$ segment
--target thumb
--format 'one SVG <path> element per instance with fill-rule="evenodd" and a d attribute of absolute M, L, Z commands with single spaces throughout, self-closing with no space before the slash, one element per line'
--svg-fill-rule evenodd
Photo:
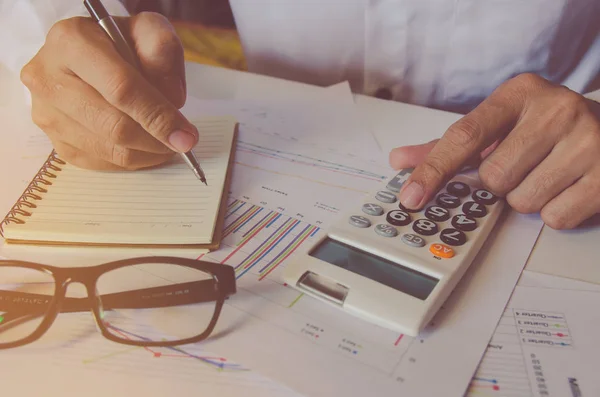
<path fill-rule="evenodd" d="M 185 104 L 186 94 L 186 84 L 183 47 L 171 23 L 163 15 L 152 12 L 142 12 L 132 17 L 115 19 L 134 47 L 143 74 L 172 104 L 179 108 Z"/>

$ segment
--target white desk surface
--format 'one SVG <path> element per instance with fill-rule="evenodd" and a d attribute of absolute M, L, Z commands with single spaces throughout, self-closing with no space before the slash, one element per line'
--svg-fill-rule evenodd
<path fill-rule="evenodd" d="M 547 273 L 600 284 L 600 266 L 597 261 L 596 252 L 596 245 L 600 238 L 600 217 L 596 217 L 583 227 L 570 231 L 556 231 L 545 226 L 527 264 L 527 270 Z M 394 146 L 419 143 L 440 136 L 449 125 L 460 116 L 431 110 L 425 108 L 355 95 L 355 101 L 361 112 L 372 120 L 372 130 L 386 155 Z M 188 93 L 202 99 L 240 99 L 273 100 L 289 99 L 287 92 L 290 86 L 290 82 L 262 76 L 203 65 L 187 63 Z M 5 71 L 0 70 L 0 115 L 3 119 L 3 134 L 12 134 L 11 130 L 34 128 L 29 119 L 29 112 L 16 104 L 23 102 L 23 90 L 13 76 L 9 78 Z M 309 96 L 327 100 L 328 91 L 318 87 L 297 83 L 295 91 L 302 89 Z M 5 169 L 2 173 L 2 182 L 10 178 Z M 19 192 L 8 195 L 16 196 Z M 396 131 L 404 131 L 401 135 Z M 409 135 L 406 131 L 413 131 Z"/>

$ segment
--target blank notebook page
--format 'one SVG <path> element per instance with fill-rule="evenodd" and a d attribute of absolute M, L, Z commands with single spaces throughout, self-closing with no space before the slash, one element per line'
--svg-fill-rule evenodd
<path fill-rule="evenodd" d="M 236 121 L 228 117 L 210 117 L 194 122 L 200 133 L 200 139 L 194 151 L 206 176 L 208 187 L 199 181 L 180 156 L 176 154 L 170 162 L 155 168 L 135 171 L 104 172 L 84 170 L 71 165 L 55 164 L 62 170 L 54 172 L 56 178 L 43 177 L 53 185 L 38 185 L 48 189 L 46 193 L 39 193 L 41 200 L 28 199 L 36 208 L 20 207 L 32 214 L 28 216 L 15 215 L 25 223 L 7 222 L 4 226 L 4 237 L 8 240 L 22 240 L 46 242 L 93 244 L 161 245 L 168 244 L 204 244 L 211 243 L 224 193 L 224 188 L 232 150 Z"/>

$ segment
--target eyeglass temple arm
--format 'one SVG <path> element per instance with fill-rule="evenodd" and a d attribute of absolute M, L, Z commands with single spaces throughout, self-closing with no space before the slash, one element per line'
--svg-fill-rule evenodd
<path fill-rule="evenodd" d="M 198 281 L 134 290 L 102 295 L 102 306 L 104 310 L 117 309 L 124 309 L 153 308 L 173 306 L 214 301 L 218 299 L 220 293 L 216 288 L 216 282 L 212 279 Z M 0 318 L 0 327 L 26 316 L 42 316 L 48 308 L 51 298 L 47 295 L 10 291 L 0 291 L 0 310 L 5 312 Z M 66 297 L 60 311 L 64 313 L 86 311 L 91 309 L 88 297 L 80 298 L 72 298 Z M 226 296 L 231 291 L 225 291 Z"/>

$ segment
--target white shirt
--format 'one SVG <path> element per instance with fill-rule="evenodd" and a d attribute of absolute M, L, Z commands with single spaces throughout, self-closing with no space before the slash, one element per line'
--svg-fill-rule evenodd
<path fill-rule="evenodd" d="M 230 0 L 250 71 L 320 85 L 328 85 L 348 80 L 354 91 L 370 95 L 387 90 L 392 99 L 432 107 L 462 112 L 468 111 L 504 81 L 522 72 L 534 72 L 552 81 L 584 94 L 600 87 L 592 87 L 592 82 L 600 73 L 600 0 L 259 0 Z M 0 0 L 0 39 L 12 38 L 11 43 L 0 42 L 0 60 L 17 72 L 42 44 L 47 31 L 56 20 L 75 15 L 87 15 L 79 0 Z M 122 15 L 126 13 L 117 0 L 103 0 L 113 14 Z"/>

